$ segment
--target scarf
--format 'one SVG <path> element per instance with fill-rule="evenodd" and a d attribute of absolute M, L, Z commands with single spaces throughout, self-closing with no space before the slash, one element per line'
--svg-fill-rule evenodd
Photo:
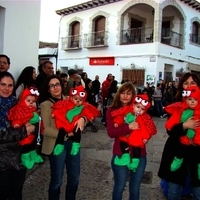
<path fill-rule="evenodd" d="M 7 115 L 10 108 L 16 103 L 16 99 L 15 97 L 11 95 L 11 96 L 7 98 L 1 97 L 0 98 L 0 130 L 6 131 L 5 130 L 8 126 L 9 128 L 9 122 L 7 118 Z"/>

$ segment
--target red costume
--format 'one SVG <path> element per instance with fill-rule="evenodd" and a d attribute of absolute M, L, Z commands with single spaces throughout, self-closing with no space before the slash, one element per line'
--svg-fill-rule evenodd
<path fill-rule="evenodd" d="M 145 111 L 149 109 L 151 105 L 149 101 L 148 100 L 148 96 L 145 94 L 140 94 L 135 97 L 133 104 L 129 105 L 131 106 L 126 106 L 121 108 L 117 110 L 114 110 L 111 114 L 113 118 L 113 121 L 114 123 L 119 125 L 124 123 L 128 120 L 126 120 L 126 116 L 131 113 L 133 115 L 135 115 L 135 121 L 139 123 L 140 129 L 132 131 L 133 132 L 129 135 L 120 137 L 120 141 L 121 140 L 127 143 L 131 146 L 143 148 L 145 145 L 143 141 L 145 139 L 149 140 L 152 135 L 156 134 L 157 131 L 153 121 L 149 115 L 145 113 L 140 115 L 136 116 L 136 113 L 133 113 L 133 106 L 135 103 L 139 103 L 145 106 Z"/>
<path fill-rule="evenodd" d="M 52 106 L 53 112 L 52 112 L 54 119 L 55 117 L 55 122 L 57 129 L 63 128 L 65 129 L 67 133 L 73 132 L 74 127 L 74 123 L 82 116 L 86 117 L 89 121 L 92 121 L 95 117 L 99 116 L 99 112 L 95 107 L 90 104 L 86 102 L 84 102 L 86 98 L 86 91 L 85 91 L 83 86 L 77 86 L 76 88 L 72 88 L 70 91 L 70 95 L 69 99 L 59 101 Z M 79 106 L 76 106 L 74 102 L 72 101 L 71 97 L 75 96 L 76 94 L 82 98 L 83 98 L 83 104 Z"/>
<path fill-rule="evenodd" d="M 25 98 L 29 95 L 36 96 L 36 102 L 39 95 L 39 94 L 38 90 L 35 88 L 26 88 L 22 93 L 22 94 L 18 103 L 14 107 L 9 110 L 8 116 L 8 120 L 12 121 L 11 122 L 11 126 L 14 127 L 14 125 L 18 124 L 19 126 L 20 127 L 28 122 L 34 117 L 34 113 L 36 113 L 36 109 L 35 107 L 31 108 L 27 106 L 25 102 Z M 19 142 L 22 146 L 30 143 L 33 141 L 35 136 L 33 134 L 29 134 L 25 139 Z"/>
<path fill-rule="evenodd" d="M 194 119 L 199 119 L 200 117 L 200 91 L 198 87 L 196 86 L 192 86 L 184 90 L 183 91 L 182 95 L 183 97 L 183 102 L 178 102 L 165 107 L 166 112 L 170 114 L 171 114 L 171 116 L 168 120 L 165 125 L 166 129 L 170 130 L 173 126 L 182 122 L 184 122 L 189 118 L 193 116 Z M 189 107 L 185 101 L 186 97 L 192 97 L 199 101 L 198 102 L 197 106 L 193 108 L 189 108 Z M 192 143 L 198 145 L 200 145 L 200 128 L 198 128 L 194 130 L 195 132 L 195 134 L 193 138 L 192 139 Z M 186 135 L 181 137 L 180 140 L 182 144 L 186 145 L 190 145 L 191 143 L 191 139 L 188 138 L 187 133 Z M 187 116 L 186 116 L 184 121 L 180 119 L 187 113 L 185 112 L 190 111 L 191 114 Z M 193 112 L 191 112 L 192 109 Z"/>

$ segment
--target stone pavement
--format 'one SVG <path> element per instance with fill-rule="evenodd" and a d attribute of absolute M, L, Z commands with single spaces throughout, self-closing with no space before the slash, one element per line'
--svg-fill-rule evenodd
<path fill-rule="evenodd" d="M 112 154 L 112 144 L 113 140 L 107 136 L 106 130 L 100 123 L 100 119 L 98 118 L 95 123 L 98 127 L 99 131 L 95 133 L 90 131 L 90 127 L 87 127 L 86 132 L 82 135 L 81 164 L 81 171 L 79 187 L 77 194 L 77 200 L 110 200 L 113 184 L 113 178 L 112 171 L 110 166 L 110 162 Z M 159 185 L 161 180 L 157 176 L 157 172 L 158 170 L 162 152 L 167 136 L 166 132 L 165 134 L 164 124 L 167 119 L 153 118 L 159 132 L 148 142 L 147 147 L 147 155 L 148 161 L 142 185 L 141 186 L 141 200 L 159 200 L 166 199 L 163 195 Z M 26 182 L 24 186 L 23 197 L 24 200 L 48 200 L 47 195 L 50 178 L 49 165 L 48 159 L 46 159 L 46 162 L 37 167 L 33 170 L 28 173 Z M 63 183 L 61 191 L 61 195 L 60 200 L 64 200 L 64 193 L 66 182 L 66 174 L 63 178 Z M 128 200 L 128 181 L 124 193 L 124 200 Z"/>

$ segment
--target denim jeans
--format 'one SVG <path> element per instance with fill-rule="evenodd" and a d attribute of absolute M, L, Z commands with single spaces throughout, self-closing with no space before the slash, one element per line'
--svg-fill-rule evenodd
<path fill-rule="evenodd" d="M 71 149 L 72 145 L 72 140 L 68 140 L 64 142 L 65 147 L 65 151 L 61 154 L 57 156 L 51 154 L 49 158 L 50 163 L 51 177 L 49 189 L 49 200 L 59 200 L 60 194 L 60 188 L 62 184 L 62 182 L 64 167 L 66 168 L 67 178 L 67 182 L 65 194 L 65 199 L 68 200 L 75 200 L 79 182 L 80 170 L 80 152 L 76 155 L 75 156 L 70 154 Z"/>
<path fill-rule="evenodd" d="M 112 157 L 111 164 L 114 175 L 114 186 L 112 194 L 112 200 L 122 200 L 122 196 L 126 183 L 129 170 L 127 166 L 118 166 L 114 164 L 114 161 L 115 155 Z M 140 196 L 140 186 L 145 169 L 147 161 L 146 156 L 141 156 L 140 159 L 139 165 L 136 171 L 137 172 L 130 171 L 129 191 L 129 200 L 139 200 Z"/>
<path fill-rule="evenodd" d="M 164 114 L 163 106 L 162 101 L 163 100 L 154 100 L 155 107 L 158 115 L 160 116 Z"/>
<path fill-rule="evenodd" d="M 181 198 L 181 194 L 183 187 L 180 185 L 170 182 L 168 184 L 169 189 L 168 187 L 168 200 L 180 200 Z M 196 200 L 200 200 L 200 187 L 195 187 L 193 188 L 192 189 L 193 195 L 193 199 Z"/>
<path fill-rule="evenodd" d="M 6 199 L 13 200 L 22 200 L 22 194 L 23 186 L 25 181 L 26 175 L 26 169 L 22 169 L 24 170 L 0 170 L 0 200 L 8 200 Z"/>

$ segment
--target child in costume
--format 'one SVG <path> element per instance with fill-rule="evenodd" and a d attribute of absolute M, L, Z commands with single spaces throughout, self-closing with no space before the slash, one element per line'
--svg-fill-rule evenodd
<path fill-rule="evenodd" d="M 149 108 L 151 107 L 151 103 L 150 103 L 147 95 L 145 94 L 138 94 L 135 98 L 133 102 L 130 106 L 126 106 L 112 112 L 111 114 L 113 118 L 114 126 L 116 127 L 121 124 L 126 123 L 130 123 L 134 121 L 138 122 L 140 129 L 132 131 L 132 133 L 128 135 L 121 137 L 120 136 L 121 143 L 120 141 L 120 146 L 123 153 L 121 157 L 117 156 L 116 157 L 114 162 L 116 165 L 123 166 L 127 165 L 128 166 L 130 170 L 136 171 L 137 168 L 139 164 L 139 161 L 141 149 L 145 147 L 145 145 L 151 137 L 152 135 L 156 134 L 157 131 L 153 121 L 150 116 L 146 113 Z"/>
<path fill-rule="evenodd" d="M 59 101 L 52 106 L 53 111 L 51 116 L 55 118 L 55 120 L 56 128 L 68 134 L 73 133 L 72 137 L 66 138 L 69 136 L 65 135 L 65 140 L 69 139 L 73 141 L 72 145 L 71 154 L 72 155 L 76 155 L 79 151 L 80 148 L 81 132 L 79 128 L 78 131 L 75 131 L 74 123 L 81 117 L 86 117 L 88 121 L 93 121 L 95 117 L 99 116 L 99 111 L 95 107 L 90 104 L 86 102 L 85 102 L 87 94 L 83 86 L 76 86 L 78 87 L 70 89 L 70 94 L 68 99 L 62 100 Z M 55 147 L 53 153 L 54 155 L 58 155 L 60 154 L 64 151 L 63 138 L 58 137 L 56 141 Z"/>
<path fill-rule="evenodd" d="M 200 117 L 200 91 L 198 87 L 196 86 L 191 86 L 184 90 L 182 94 L 183 98 L 183 102 L 177 102 L 166 107 L 165 106 L 165 111 L 170 114 L 171 114 L 171 116 L 168 120 L 165 125 L 166 129 L 169 130 L 175 125 L 180 123 L 180 122 L 184 123 L 186 121 L 191 117 L 193 117 L 193 119 L 199 119 Z M 171 171 L 175 171 L 179 169 L 181 166 L 183 162 L 184 154 L 186 153 L 187 149 L 186 147 L 189 145 L 196 145 L 200 146 L 200 129 L 199 127 L 195 129 L 187 129 L 186 135 L 180 137 L 180 145 L 177 149 L 177 155 L 174 159 L 171 165 Z M 198 164 L 198 174 L 200 180 L 200 164 Z"/>
<path fill-rule="evenodd" d="M 36 102 L 39 95 L 38 90 L 37 90 L 33 88 L 26 88 L 22 93 L 22 94 L 19 101 L 14 107 L 10 109 L 8 114 L 8 118 L 11 122 L 11 126 L 14 128 L 19 128 L 23 125 L 27 125 L 32 124 L 36 126 L 37 127 L 39 123 L 40 118 L 36 111 Z M 33 132 L 35 133 L 27 133 L 28 136 L 24 139 L 18 142 L 23 147 L 22 150 L 22 154 L 21 158 L 22 164 L 23 165 L 28 169 L 29 169 L 33 168 L 34 164 L 43 162 L 43 160 L 41 156 L 37 154 L 35 146 L 36 144 L 36 131 Z"/>

